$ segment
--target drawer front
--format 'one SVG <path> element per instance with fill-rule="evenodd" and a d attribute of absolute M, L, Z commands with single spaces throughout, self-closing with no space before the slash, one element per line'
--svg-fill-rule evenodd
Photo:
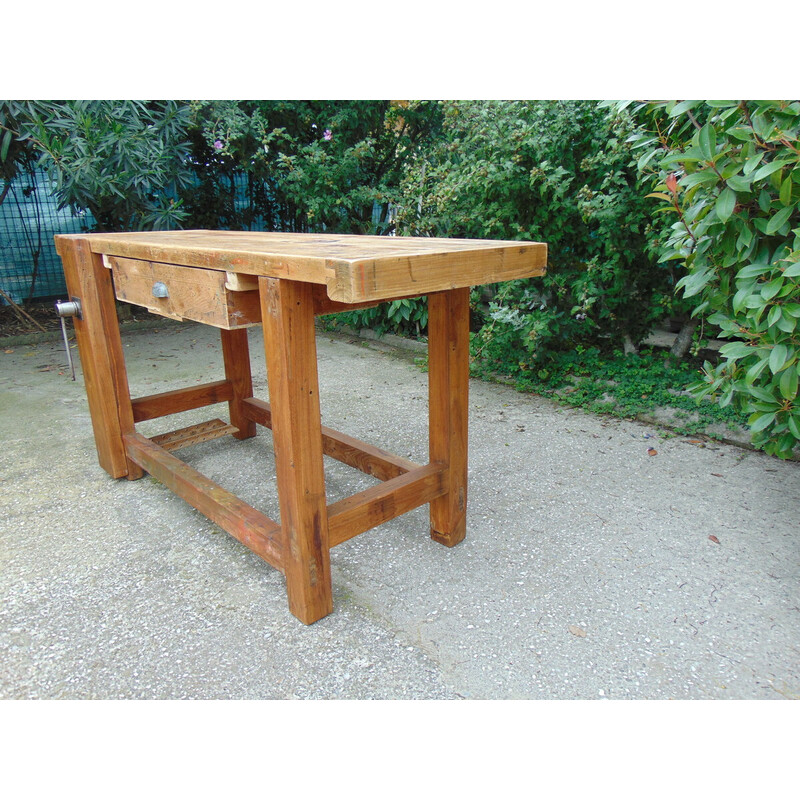
<path fill-rule="evenodd" d="M 218 270 L 196 268 L 104 255 L 105 264 L 112 269 L 116 296 L 119 300 L 147 308 L 150 312 L 178 320 L 191 320 L 221 328 L 230 329 L 246 327 L 260 323 L 261 319 L 259 295 L 256 282 L 238 280 L 237 276 Z"/>

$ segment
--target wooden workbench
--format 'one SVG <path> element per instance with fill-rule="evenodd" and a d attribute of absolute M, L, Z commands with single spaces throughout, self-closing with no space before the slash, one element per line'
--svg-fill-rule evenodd
<path fill-rule="evenodd" d="M 285 575 L 290 611 L 307 625 L 332 612 L 329 548 L 428 502 L 433 540 L 452 547 L 464 538 L 466 517 L 469 343 L 469 287 L 544 274 L 547 245 L 529 242 L 214 231 L 172 231 L 55 236 L 71 299 L 79 300 L 81 313 L 74 323 L 99 461 L 112 477 L 135 479 L 148 472 Z M 320 425 L 314 315 L 373 305 L 385 300 L 428 295 L 429 313 L 429 464 L 420 465 Z M 115 307 L 115 298 L 172 318 L 194 320 L 220 328 L 225 378 L 198 386 L 131 399 Z M 257 424 L 273 429 L 280 525 L 179 460 L 172 451 L 229 433 L 240 440 L 255 435 Z M 329 505 L 326 500 L 323 455 L 328 455 L 381 480 L 381 484 Z M 135 423 L 221 402 L 228 403 L 230 422 L 215 420 L 148 438 L 137 433 Z M 262 325 L 271 404 L 253 397 L 247 330 L 251 325 Z"/>

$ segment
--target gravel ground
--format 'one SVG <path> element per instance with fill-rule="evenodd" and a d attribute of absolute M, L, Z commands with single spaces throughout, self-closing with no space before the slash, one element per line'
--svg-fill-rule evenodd
<path fill-rule="evenodd" d="M 0 652 L 0 698 L 9 699 L 661 699 L 800 699 L 800 524 L 800 464 L 729 446 L 668 435 L 649 425 L 600 418 L 500 386 L 472 381 L 470 404 L 470 488 L 468 538 L 451 550 L 429 540 L 427 509 L 418 509 L 332 550 L 334 613 L 309 627 L 288 613 L 282 576 L 148 476 L 137 482 L 113 481 L 97 465 L 80 368 L 76 382 L 70 381 L 62 345 L 55 341 L 0 350 Z M 321 332 L 318 338 L 323 423 L 415 460 L 427 460 L 427 377 L 408 353 Z M 165 325 L 157 330 L 126 333 L 124 341 L 134 395 L 147 394 L 222 376 L 217 332 L 201 325 Z M 277 519 L 271 436 L 263 431 L 251 441 L 220 440 L 181 451 L 186 461 Z M 326 459 L 329 502 L 371 485 L 373 479 Z M 226 414 L 225 405 L 141 425 L 147 435 Z M 259 331 L 250 331 L 257 396 L 268 396 Z"/>

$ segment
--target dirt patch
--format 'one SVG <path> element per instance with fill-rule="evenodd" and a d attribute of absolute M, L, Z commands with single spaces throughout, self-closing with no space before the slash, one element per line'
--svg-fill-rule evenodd
<path fill-rule="evenodd" d="M 20 306 L 22 313 L 18 312 L 14 307 L 6 304 L 0 304 L 0 339 L 4 339 L 38 333 L 56 331 L 60 330 L 60 320 L 55 311 L 55 301 L 48 300 L 29 303 Z M 158 319 L 144 309 L 140 309 L 124 303 L 117 303 L 117 311 L 120 323 L 125 324 Z"/>
<path fill-rule="evenodd" d="M 23 311 L 39 324 L 41 328 L 37 327 L 33 322 L 18 312 L 10 305 L 0 305 L 0 338 L 5 338 L 37 332 L 43 328 L 47 331 L 60 329 L 60 322 L 55 312 L 54 303 L 49 301 L 42 303 L 31 303 L 22 307 Z"/>

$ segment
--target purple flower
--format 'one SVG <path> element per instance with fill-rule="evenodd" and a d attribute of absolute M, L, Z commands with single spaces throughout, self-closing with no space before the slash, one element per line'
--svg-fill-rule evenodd
<path fill-rule="evenodd" d="M 326 129 L 323 133 L 323 139 L 329 142 L 332 138 L 332 132 L 330 129 Z"/>
<path fill-rule="evenodd" d="M 220 150 L 223 149 L 224 145 L 222 141 L 218 140 L 216 140 L 213 145 L 216 150 Z"/>

